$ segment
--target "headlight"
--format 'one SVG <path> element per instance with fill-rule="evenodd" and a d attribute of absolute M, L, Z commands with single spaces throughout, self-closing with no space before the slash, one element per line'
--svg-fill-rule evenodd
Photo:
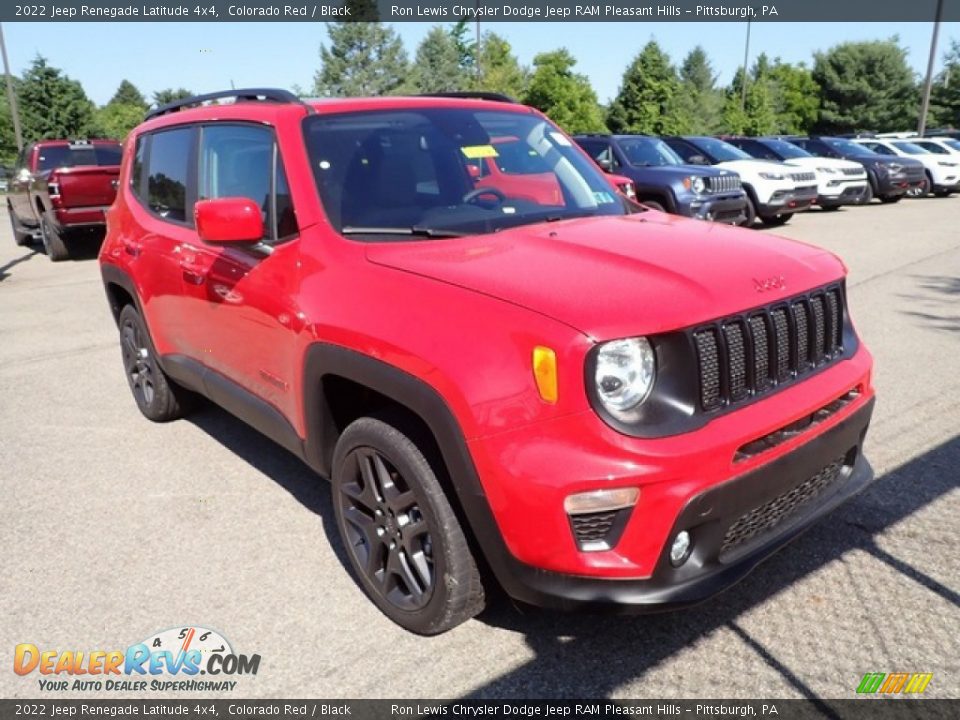
<path fill-rule="evenodd" d="M 760 172 L 759 175 L 761 178 L 769 180 L 783 180 L 785 176 L 781 173 Z"/>
<path fill-rule="evenodd" d="M 600 346 L 597 355 L 595 377 L 596 393 L 606 410 L 620 419 L 624 419 L 625 414 L 634 409 L 646 400 L 653 386 L 656 372 L 654 351 L 647 339 L 641 337 L 608 342 Z"/>
<path fill-rule="evenodd" d="M 695 193 L 700 194 L 704 192 L 705 188 L 705 183 L 703 177 L 691 177 L 691 190 Z"/>
<path fill-rule="evenodd" d="M 886 166 L 889 171 L 893 174 L 897 174 L 903 172 L 904 166 L 898 163 L 891 162 Z"/>
<path fill-rule="evenodd" d="M 827 174 L 834 174 L 837 172 L 835 169 L 826 167 L 819 167 L 818 166 L 817 171 Z"/>

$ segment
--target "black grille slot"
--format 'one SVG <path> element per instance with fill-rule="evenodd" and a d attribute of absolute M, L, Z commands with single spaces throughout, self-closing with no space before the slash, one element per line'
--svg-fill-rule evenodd
<path fill-rule="evenodd" d="M 768 332 L 766 320 L 763 316 L 755 315 L 749 319 L 750 330 L 753 347 L 753 357 L 754 385 L 757 390 L 763 390 L 769 387 L 772 383 L 769 364 L 770 358 L 770 345 L 768 341 Z"/>
<path fill-rule="evenodd" d="M 827 318 L 828 327 L 827 332 L 827 353 L 833 355 L 836 351 L 842 347 L 842 330 L 840 306 L 839 291 L 835 289 L 826 292 Z"/>
<path fill-rule="evenodd" d="M 824 359 L 826 352 L 825 343 L 826 335 L 825 320 L 824 301 L 822 296 L 815 296 L 811 298 L 810 303 L 813 321 L 813 360 L 814 364 L 820 364 Z"/>
<path fill-rule="evenodd" d="M 704 409 L 712 409 L 720 406 L 722 402 L 720 380 L 720 367 L 716 333 L 711 329 L 694 334 L 700 368 L 701 402 Z"/>
<path fill-rule="evenodd" d="M 793 304 L 792 308 L 796 334 L 796 363 L 795 368 L 799 373 L 806 369 L 809 363 L 809 344 L 808 319 L 805 305 L 801 301 Z"/>
<path fill-rule="evenodd" d="M 719 555 L 720 560 L 740 546 L 759 536 L 767 534 L 780 524 L 795 514 L 833 485 L 845 477 L 843 470 L 846 463 L 845 456 L 833 461 L 817 473 L 799 484 L 790 490 L 746 513 L 731 525 L 726 534 Z"/>
<path fill-rule="evenodd" d="M 720 319 L 709 325 L 691 331 L 699 372 L 700 403 L 703 410 L 710 411 L 770 390 L 775 386 L 839 358 L 842 353 L 843 319 L 842 287 L 834 286 L 792 299 L 772 307 L 753 310 L 748 314 Z"/>
<path fill-rule="evenodd" d="M 789 325 L 787 319 L 786 308 L 776 308 L 771 314 L 775 332 L 776 352 L 776 379 L 781 382 L 787 379 L 790 373 L 790 340 Z"/>
<path fill-rule="evenodd" d="M 730 399 L 736 401 L 744 398 L 750 393 L 747 384 L 747 373 L 746 348 L 743 329 L 740 322 L 724 326 L 723 330 L 726 342 L 729 368 L 729 391 Z"/>

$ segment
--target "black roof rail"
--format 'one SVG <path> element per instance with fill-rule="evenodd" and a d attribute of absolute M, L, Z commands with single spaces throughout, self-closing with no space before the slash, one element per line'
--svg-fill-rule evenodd
<path fill-rule="evenodd" d="M 449 92 L 423 93 L 417 96 L 422 97 L 439 97 L 469 99 L 475 99 L 516 104 L 517 100 L 505 94 L 485 91 L 451 91 Z"/>
<path fill-rule="evenodd" d="M 186 97 L 158 107 L 148 112 L 145 119 L 147 120 L 170 113 L 178 111 L 186 107 L 198 105 L 223 98 L 235 98 L 239 101 L 258 101 L 280 103 L 294 103 L 303 105 L 312 114 L 315 110 L 294 94 L 287 90 L 274 88 L 248 88 L 246 89 L 234 89 Z"/>

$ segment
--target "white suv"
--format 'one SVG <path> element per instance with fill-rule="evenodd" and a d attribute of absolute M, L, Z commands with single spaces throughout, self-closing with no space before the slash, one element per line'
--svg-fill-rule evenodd
<path fill-rule="evenodd" d="M 724 140 L 758 159 L 779 162 L 812 171 L 816 174 L 818 189 L 817 204 L 828 211 L 844 205 L 859 204 L 867 200 L 868 180 L 866 171 L 862 164 L 853 161 L 815 156 L 793 144 L 779 138 L 747 137 L 731 137 Z"/>
<path fill-rule="evenodd" d="M 879 154 L 889 156 L 911 157 L 919 161 L 924 165 L 926 177 L 924 184 L 915 190 L 908 191 L 908 196 L 923 197 L 932 192 L 939 197 L 945 197 L 960 189 L 960 158 L 935 154 L 916 144 L 914 140 L 878 138 L 858 138 L 853 141 L 865 146 Z"/>
<path fill-rule="evenodd" d="M 777 226 L 786 223 L 794 213 L 806 210 L 817 201 L 818 186 L 815 172 L 782 163 L 755 159 L 742 150 L 722 140 L 705 136 L 663 137 L 666 143 L 688 164 L 713 165 L 731 170 L 739 174 L 743 187 L 747 194 L 746 218 L 742 225 L 751 226 L 758 217 L 765 226 Z"/>

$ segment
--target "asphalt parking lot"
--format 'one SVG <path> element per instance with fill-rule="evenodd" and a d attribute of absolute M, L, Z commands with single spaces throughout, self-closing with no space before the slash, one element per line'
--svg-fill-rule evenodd
<path fill-rule="evenodd" d="M 48 649 L 122 649 L 163 629 L 197 624 L 220 631 L 238 652 L 262 655 L 258 675 L 240 678 L 232 697 L 452 697 L 849 698 L 865 672 L 933 672 L 928 697 L 960 696 L 960 197 L 802 214 L 778 233 L 837 251 L 849 265 L 851 306 L 858 329 L 875 354 L 878 403 L 866 449 L 879 478 L 871 488 L 765 564 L 741 584 L 696 609 L 652 616 L 620 617 L 518 610 L 503 601 L 447 635 L 426 639 L 407 634 L 381 616 L 350 578 L 340 558 L 327 486 L 290 455 L 225 413 L 209 405 L 188 420 L 155 426 L 138 414 L 123 377 L 115 328 L 105 301 L 94 256 L 52 265 L 41 252 L 14 246 L 6 217 L 0 218 L 0 543 L 4 551 L 0 606 L 0 653 L 26 641 Z M 38 697 L 37 675 L 17 677 L 6 654 L 0 673 L 0 697 Z"/>

